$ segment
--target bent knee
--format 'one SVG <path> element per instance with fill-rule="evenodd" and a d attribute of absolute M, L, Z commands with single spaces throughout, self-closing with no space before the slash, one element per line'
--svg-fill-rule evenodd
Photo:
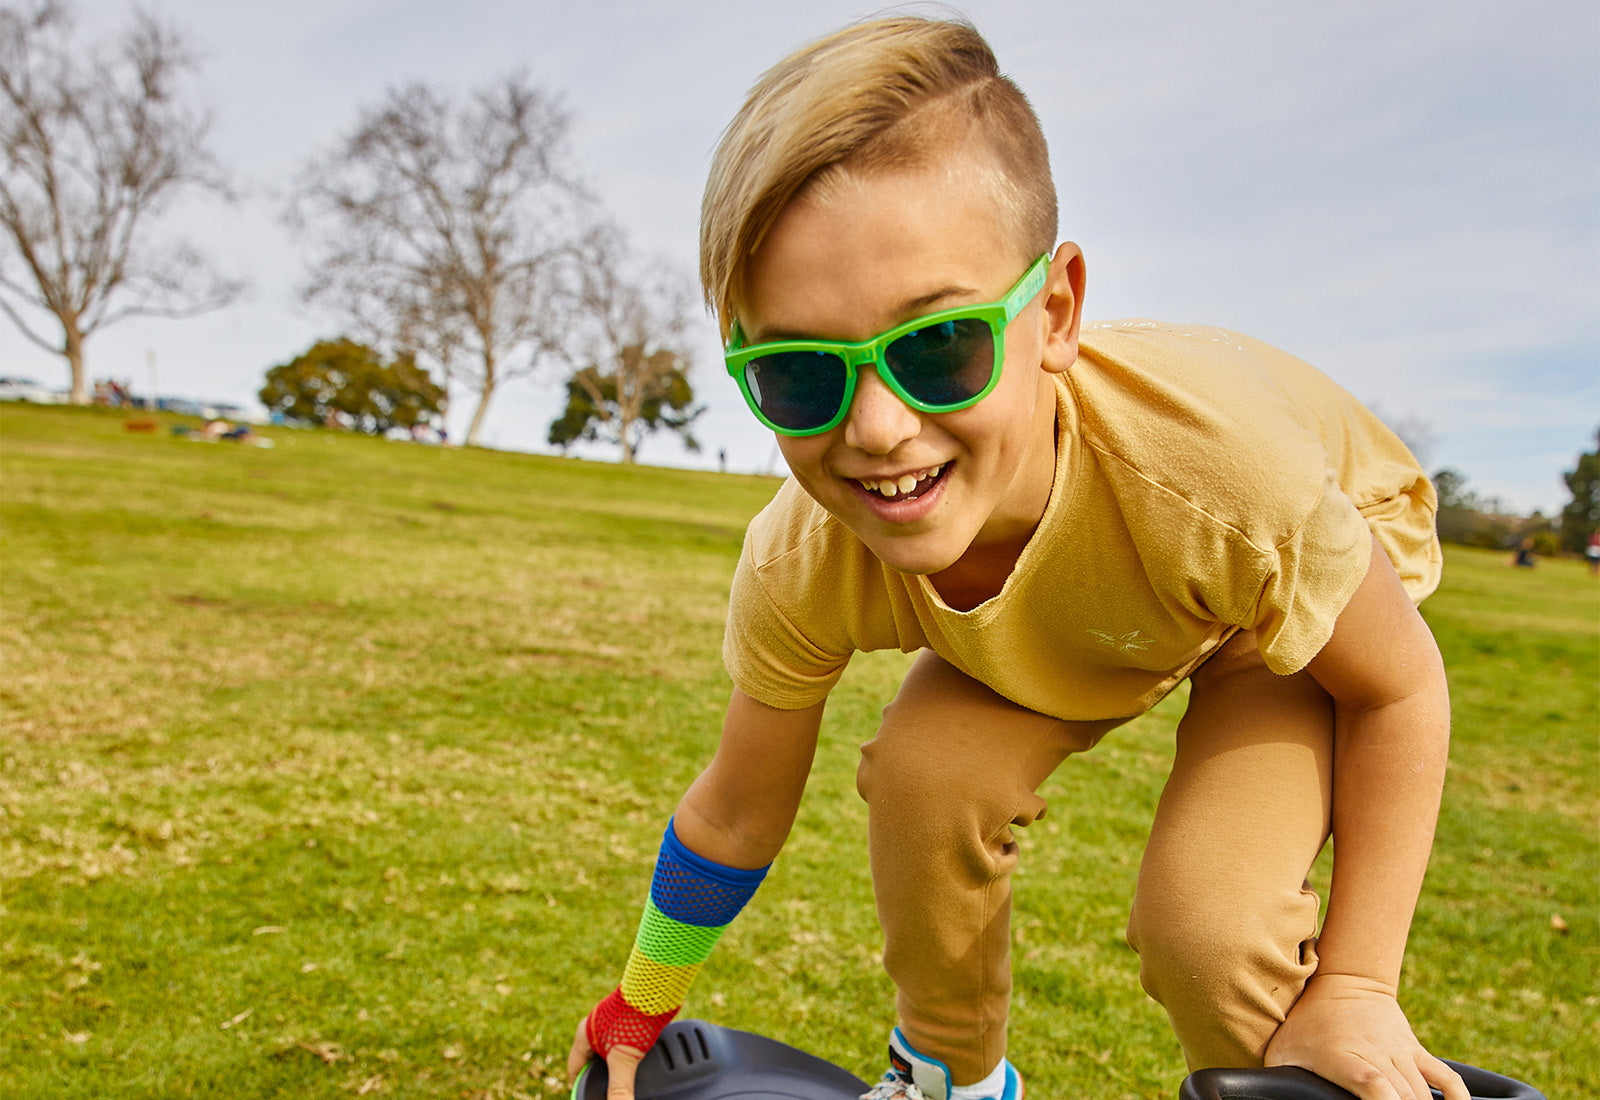
<path fill-rule="evenodd" d="M 966 873 L 986 881 L 1013 867 L 1018 853 L 1012 826 L 1026 826 L 1045 812 L 1045 801 L 1003 769 L 986 768 L 919 751 L 902 739 L 898 744 L 880 740 L 864 746 L 857 776 L 857 789 L 869 807 L 869 831 L 877 851 L 879 844 L 926 861 L 931 853 L 941 853 L 965 867 Z"/>
<path fill-rule="evenodd" d="M 995 821 L 997 827 L 1020 817 L 1017 824 L 1025 824 L 1043 810 L 1043 801 L 1027 786 L 1017 767 L 973 753 L 940 753 L 911 737 L 880 737 L 862 747 L 856 780 L 858 794 L 873 810 L 892 810 L 895 806 L 914 807 L 921 813 L 936 814 L 955 812 Z"/>
<path fill-rule="evenodd" d="M 857 772 L 857 792 L 869 805 L 886 797 L 917 802 L 949 794 L 962 771 L 960 762 L 933 751 L 913 737 L 884 736 L 881 730 L 878 737 L 862 746 Z"/>
<path fill-rule="evenodd" d="M 1208 904 L 1186 899 L 1137 897 L 1128 922 L 1127 939 L 1140 957 L 1140 982 L 1149 995 L 1171 1011 L 1200 1011 L 1223 1008 L 1242 997 L 1261 1006 L 1271 1001 L 1286 1009 L 1315 969 L 1317 896 L 1308 890 L 1268 902 L 1219 898 Z"/>
<path fill-rule="evenodd" d="M 1140 957 L 1141 980 L 1148 992 L 1159 1000 L 1170 975 L 1186 986 L 1212 984 L 1239 970 L 1257 949 L 1258 941 L 1239 920 L 1228 920 L 1217 914 L 1186 913 L 1177 919 L 1170 912 L 1156 919 L 1149 915 L 1150 906 L 1136 904 L 1129 918 L 1127 940 Z"/>

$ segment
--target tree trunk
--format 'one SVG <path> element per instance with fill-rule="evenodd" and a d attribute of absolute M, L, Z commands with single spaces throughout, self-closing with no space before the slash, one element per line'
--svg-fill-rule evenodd
<path fill-rule="evenodd" d="M 64 332 L 62 353 L 67 360 L 70 372 L 70 403 L 76 405 L 88 405 L 90 401 L 89 388 L 87 384 L 83 354 L 84 338 L 76 323 L 76 318 L 61 319 Z"/>
<path fill-rule="evenodd" d="M 470 423 L 464 443 L 465 446 L 477 446 L 486 416 L 493 390 L 492 383 L 486 382 L 479 394 L 478 401 Z"/>
<path fill-rule="evenodd" d="M 486 347 L 483 356 L 482 384 L 479 393 L 479 399 L 470 424 L 465 441 L 465 446 L 477 446 L 490 402 L 497 384 L 495 355 L 493 351 L 489 349 L 485 340 Z"/>
<path fill-rule="evenodd" d="M 635 419 L 626 403 L 619 401 L 619 413 L 620 421 L 619 440 L 622 450 L 622 463 L 628 465 L 635 464 L 635 450 L 632 429 Z"/>

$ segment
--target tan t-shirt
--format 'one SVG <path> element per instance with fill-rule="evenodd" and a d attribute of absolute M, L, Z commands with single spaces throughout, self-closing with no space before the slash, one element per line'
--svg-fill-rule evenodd
<path fill-rule="evenodd" d="M 1438 583 L 1441 558 L 1434 530 L 1435 493 L 1409 451 L 1381 422 L 1326 376 L 1281 351 L 1227 330 L 1122 320 L 1084 327 L 1078 361 L 1058 384 L 1057 469 L 1045 515 L 999 595 L 965 613 L 948 607 L 927 579 L 888 568 L 791 479 L 750 525 L 733 584 L 724 650 L 726 668 L 741 691 L 779 709 L 798 709 L 823 700 L 856 650 L 930 648 L 957 667 L 1022 706 L 1063 719 L 1126 718 L 1149 709 L 1236 629 L 1257 629 L 1266 664 L 1281 675 L 1302 669 L 1330 637 L 1336 618 L 1367 572 L 1370 530 L 1394 562 L 1412 600 L 1421 601 Z"/>

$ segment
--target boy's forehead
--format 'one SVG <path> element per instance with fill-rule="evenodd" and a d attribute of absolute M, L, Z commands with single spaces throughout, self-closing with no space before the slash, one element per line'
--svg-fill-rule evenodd
<path fill-rule="evenodd" d="M 747 338 L 757 338 L 758 329 L 786 325 L 783 316 L 836 296 L 849 303 L 869 289 L 878 308 L 904 317 L 993 291 L 989 269 L 1006 269 L 1029 261 L 997 159 L 983 151 L 955 150 L 911 165 L 875 166 L 835 165 L 814 177 L 787 203 L 751 259 L 736 311 Z"/>
<path fill-rule="evenodd" d="M 790 337 L 866 339 L 887 328 L 941 308 L 992 300 L 1014 281 L 1030 258 L 986 188 L 976 187 L 971 172 L 942 163 L 911 171 L 838 174 L 805 190 L 782 213 L 752 259 L 737 316 L 747 343 Z"/>

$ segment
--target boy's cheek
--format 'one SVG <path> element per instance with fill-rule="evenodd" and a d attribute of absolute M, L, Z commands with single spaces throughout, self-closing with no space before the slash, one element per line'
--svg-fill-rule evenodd
<path fill-rule="evenodd" d="M 824 437 L 798 437 L 778 435 L 774 433 L 778 448 L 790 472 L 813 496 L 812 483 L 822 475 L 822 467 L 825 445 L 818 445 L 817 440 Z"/>

